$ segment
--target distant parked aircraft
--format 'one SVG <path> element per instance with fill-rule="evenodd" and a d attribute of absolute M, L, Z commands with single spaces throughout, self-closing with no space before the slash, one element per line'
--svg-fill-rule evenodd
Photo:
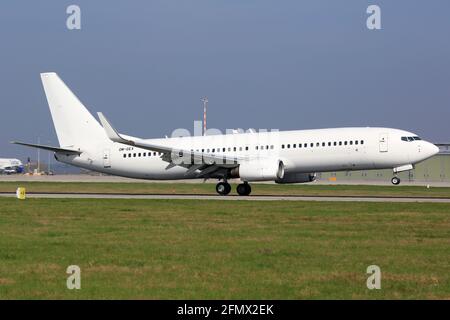
<path fill-rule="evenodd" d="M 396 173 L 413 169 L 415 164 L 435 155 L 440 150 L 433 144 L 423 140 L 413 133 L 397 129 L 385 128 L 340 128 L 269 132 L 256 132 L 157 139 L 143 139 L 122 134 L 115 130 L 105 117 L 99 112 L 100 124 L 55 73 L 42 73 L 41 77 L 53 120 L 60 146 L 56 147 L 18 142 L 13 143 L 53 151 L 57 160 L 72 165 L 109 174 L 142 179 L 164 179 L 168 180 L 208 178 L 219 179 L 216 190 L 220 195 L 226 195 L 232 190 L 227 180 L 231 178 L 240 178 L 243 182 L 237 186 L 237 194 L 242 195 L 249 195 L 251 191 L 249 181 L 274 181 L 278 183 L 297 183 L 310 182 L 315 179 L 315 172 L 381 169 L 393 169 L 392 183 L 396 185 L 401 182 Z M 149 122 L 158 120 L 150 117 Z"/>
<path fill-rule="evenodd" d="M 21 173 L 24 171 L 24 167 L 21 161 L 17 159 L 10 159 L 0 158 L 0 173 L 7 174 Z"/>

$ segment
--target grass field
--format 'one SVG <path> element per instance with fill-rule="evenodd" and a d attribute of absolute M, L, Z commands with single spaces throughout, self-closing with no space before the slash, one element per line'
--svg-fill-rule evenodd
<path fill-rule="evenodd" d="M 211 183 L 120 183 L 116 182 L 112 183 L 82 182 L 0 182 L 0 192 L 15 192 L 18 186 L 26 187 L 27 192 L 67 192 L 90 193 L 118 193 L 141 194 L 216 194 L 215 189 L 215 185 Z M 428 189 L 422 186 L 387 186 L 365 185 L 323 185 L 317 184 L 297 185 L 253 184 L 252 185 L 252 195 L 294 195 L 315 196 L 319 195 L 328 196 L 378 196 L 421 197 L 429 197 L 450 198 L 450 188 L 442 187 L 433 187 Z M 235 194 L 235 185 L 233 185 L 232 193 Z"/>
<path fill-rule="evenodd" d="M 244 201 L 185 200 L 37 199 L 18 200 L 11 198 L 0 198 L 0 299 L 120 298 L 229 299 L 237 298 L 250 299 L 339 299 L 343 298 L 394 299 L 418 298 L 433 299 L 450 299 L 450 204 L 393 203 L 273 202 L 255 203 Z M 382 290 L 368 290 L 366 286 L 366 267 L 373 264 L 380 266 L 382 273 Z M 66 267 L 75 264 L 81 267 L 81 290 L 67 290 L 66 285 Z"/>

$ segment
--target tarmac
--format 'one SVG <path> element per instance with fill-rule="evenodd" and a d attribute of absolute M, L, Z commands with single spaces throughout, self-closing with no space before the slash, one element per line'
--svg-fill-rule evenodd
<path fill-rule="evenodd" d="M 258 195 L 250 196 L 244 196 L 230 195 L 226 196 L 212 195 L 178 195 L 156 194 L 116 194 L 94 193 L 27 193 L 27 198 L 72 199 L 151 199 L 204 200 L 246 201 L 310 201 L 333 202 L 386 202 L 391 203 L 395 202 L 412 203 L 450 203 L 450 198 L 406 197 L 374 197 L 336 196 L 263 196 Z M 0 193 L 0 197 L 16 197 L 16 193 Z"/>
<path fill-rule="evenodd" d="M 134 179 L 122 177 L 105 175 L 73 174 L 49 175 L 19 175 L 0 175 L 0 181 L 25 182 L 29 182 L 33 181 L 40 182 L 103 182 L 138 183 L 202 183 L 202 182 L 215 184 L 218 180 L 212 179 L 205 181 L 201 179 L 185 180 L 152 180 Z M 384 180 L 343 180 L 331 181 L 324 179 L 312 182 L 309 184 L 336 185 L 381 185 L 392 186 L 390 179 Z M 450 187 L 450 182 L 434 181 L 408 181 L 402 180 L 401 186 L 410 186 Z M 235 180 L 229 180 L 230 183 L 236 183 L 240 181 L 237 179 Z M 257 182 L 260 183 L 265 183 L 272 184 L 275 182 Z"/>

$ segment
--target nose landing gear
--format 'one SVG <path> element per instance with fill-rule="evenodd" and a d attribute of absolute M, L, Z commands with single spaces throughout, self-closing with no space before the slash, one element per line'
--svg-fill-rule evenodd
<path fill-rule="evenodd" d="M 229 194 L 231 190 L 231 187 L 229 183 L 225 181 L 221 182 L 219 182 L 216 186 L 216 192 L 220 195 L 224 195 L 224 196 Z"/>
<path fill-rule="evenodd" d="M 391 179 L 391 183 L 394 185 L 399 185 L 401 181 L 400 178 L 399 178 L 395 176 Z"/>

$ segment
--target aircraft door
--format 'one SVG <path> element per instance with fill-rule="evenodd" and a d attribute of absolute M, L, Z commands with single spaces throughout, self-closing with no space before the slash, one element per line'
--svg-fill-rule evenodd
<path fill-rule="evenodd" d="M 383 133 L 379 135 L 379 151 L 382 152 L 388 152 L 388 135 L 387 133 Z"/>
<path fill-rule="evenodd" d="M 110 149 L 104 149 L 103 154 L 103 164 L 104 168 L 109 168 L 111 167 L 110 156 Z"/>

